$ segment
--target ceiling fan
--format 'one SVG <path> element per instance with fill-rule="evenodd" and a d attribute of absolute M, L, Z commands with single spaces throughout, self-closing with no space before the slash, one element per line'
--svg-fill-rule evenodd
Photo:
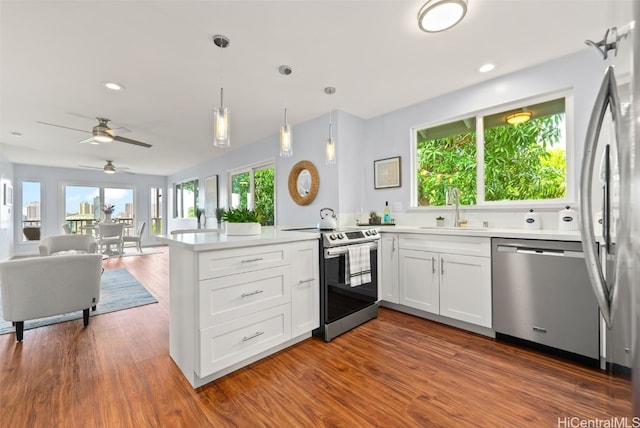
<path fill-rule="evenodd" d="M 151 146 L 153 145 L 128 138 L 115 135 L 113 130 L 108 125 L 110 119 L 97 117 L 98 125 L 94 126 L 91 131 L 84 130 L 50 123 L 39 121 L 37 123 L 61 128 L 74 130 L 82 132 L 92 133 L 91 137 L 80 142 L 81 143 L 97 144 L 104 143 L 108 143 L 112 141 L 116 141 L 135 145 L 147 148 L 153 147 Z"/>
<path fill-rule="evenodd" d="M 101 170 L 108 174 L 113 174 L 117 172 L 122 173 L 128 174 L 135 175 L 135 173 L 127 171 L 130 168 L 124 167 L 120 167 L 116 169 L 116 168 L 112 160 L 107 160 L 105 165 L 102 167 L 97 167 L 85 165 L 79 165 L 79 167 L 84 168 L 90 169 Z"/>

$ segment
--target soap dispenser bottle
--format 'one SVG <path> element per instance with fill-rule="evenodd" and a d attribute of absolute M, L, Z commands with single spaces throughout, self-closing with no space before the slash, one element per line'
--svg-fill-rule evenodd
<path fill-rule="evenodd" d="M 391 223 L 391 219 L 390 210 L 388 205 L 388 201 L 385 202 L 385 207 L 383 213 L 383 223 L 387 224 L 390 223 Z"/>

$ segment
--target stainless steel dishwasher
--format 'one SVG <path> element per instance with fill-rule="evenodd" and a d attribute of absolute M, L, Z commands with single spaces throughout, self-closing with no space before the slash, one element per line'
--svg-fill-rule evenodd
<path fill-rule="evenodd" d="M 599 360 L 599 312 L 597 302 L 589 281 L 581 243 L 575 242 L 511 239 L 501 239 L 493 238 L 492 243 L 493 308 L 493 325 L 498 337 L 521 339 L 593 359 Z"/>

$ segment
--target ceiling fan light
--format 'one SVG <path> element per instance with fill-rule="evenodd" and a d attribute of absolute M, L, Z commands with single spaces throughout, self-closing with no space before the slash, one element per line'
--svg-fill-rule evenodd
<path fill-rule="evenodd" d="M 108 174 L 115 174 L 116 170 L 114 165 L 111 163 L 109 162 L 104 166 L 103 171 Z"/>
<path fill-rule="evenodd" d="M 103 134 L 101 135 L 97 135 L 93 138 L 96 138 L 94 139 L 101 143 L 107 143 L 113 141 L 113 137 L 107 134 Z"/>
<path fill-rule="evenodd" d="M 532 116 L 532 113 L 528 111 L 522 111 L 524 112 L 519 112 L 508 115 L 505 119 L 508 124 L 513 125 L 524 123 L 530 120 Z"/>
<path fill-rule="evenodd" d="M 448 29 L 454 26 L 462 20 L 466 14 L 467 10 L 467 0 L 428 0 L 418 12 L 418 24 L 421 30 L 428 32 L 440 32 Z"/>

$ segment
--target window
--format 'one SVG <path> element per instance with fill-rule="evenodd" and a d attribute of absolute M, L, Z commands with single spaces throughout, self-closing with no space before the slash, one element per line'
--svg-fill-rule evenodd
<path fill-rule="evenodd" d="M 564 201 L 568 194 L 567 175 L 566 98 L 558 98 L 550 100 L 539 101 L 520 107 L 489 114 L 482 114 L 415 131 L 415 206 L 441 206 L 446 204 L 448 188 L 457 187 L 460 191 L 460 203 L 464 205 L 475 205 L 532 201 Z M 514 113 L 523 111 L 531 113 L 531 120 L 518 124 L 507 124 L 506 117 Z"/>
<path fill-rule="evenodd" d="M 150 198 L 151 226 L 151 233 L 155 235 L 159 234 L 163 234 L 163 224 L 162 220 L 163 206 L 162 197 L 163 193 L 163 189 L 158 187 L 152 187 L 150 191 Z"/>
<path fill-rule="evenodd" d="M 27 241 L 40 240 L 41 215 L 41 182 L 26 181 L 22 181 L 22 220 L 23 234 L 22 238 L 23 242 Z"/>
<path fill-rule="evenodd" d="M 198 180 L 196 179 L 175 184 L 174 191 L 174 218 L 195 218 L 195 210 L 198 204 L 198 195 L 199 187 Z"/>
<path fill-rule="evenodd" d="M 263 163 L 229 172 L 230 194 L 229 206 L 235 208 L 246 208 L 255 210 L 260 216 L 262 225 L 271 225 L 275 224 L 274 200 L 275 194 L 275 169 L 273 163 Z"/>
<path fill-rule="evenodd" d="M 114 205 L 114 210 L 112 216 L 113 221 L 122 222 L 126 224 L 133 224 L 135 218 L 134 189 L 127 187 L 109 187 L 74 185 L 64 185 L 64 193 L 65 221 L 69 224 L 72 234 L 83 234 L 92 233 L 93 229 L 90 226 L 104 217 L 103 208 L 106 205 Z"/>

